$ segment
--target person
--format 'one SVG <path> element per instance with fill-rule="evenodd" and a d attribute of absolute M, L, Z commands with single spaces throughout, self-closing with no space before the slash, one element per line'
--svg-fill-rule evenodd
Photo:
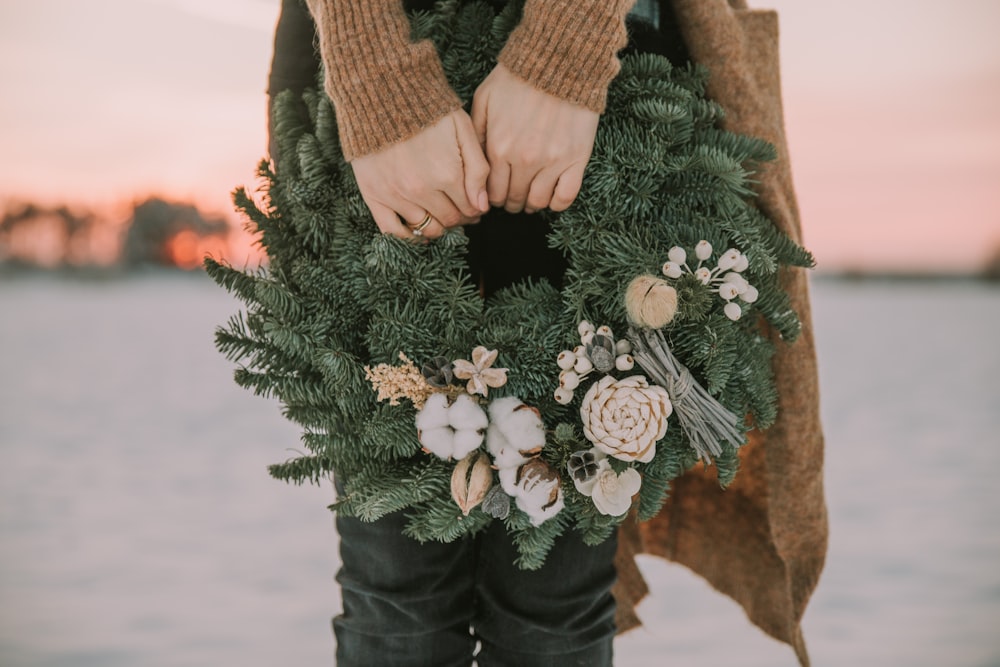
<path fill-rule="evenodd" d="M 544 277 L 558 286 L 566 263 L 546 242 L 547 226 L 537 211 L 566 209 L 577 195 L 593 144 L 608 86 L 617 71 L 621 49 L 660 53 L 679 63 L 690 58 L 679 26 L 697 25 L 696 3 L 623 0 L 526 0 L 521 21 L 501 53 L 498 64 L 476 91 L 469 113 L 449 86 L 430 42 L 411 43 L 406 11 L 432 8 L 431 0 L 305 0 L 283 0 L 268 95 L 312 86 L 319 68 L 313 49 L 314 30 L 325 70 L 325 87 L 336 108 L 342 148 L 376 224 L 383 233 L 432 240 L 460 227 L 469 237 L 469 269 L 485 297 L 525 277 Z M 445 544 L 416 542 L 401 534 L 405 518 L 399 512 L 372 523 L 337 516 L 342 565 L 338 575 L 345 610 L 334 621 L 338 665 L 469 665 L 474 656 L 479 665 L 612 665 L 616 609 L 612 588 L 622 567 L 621 554 L 641 551 L 633 535 L 621 546 L 615 538 L 595 547 L 584 545 L 572 529 L 562 536 L 540 571 L 524 572 L 513 565 L 516 552 L 499 521 L 474 539 Z M 750 617 L 776 636 L 794 644 L 802 661 L 807 661 L 797 622 L 819 570 L 813 558 L 789 627 L 772 630 L 758 612 Z M 631 561 L 631 591 L 614 591 L 628 602 L 616 629 L 636 622 L 630 608 L 646 591 Z M 825 550 L 825 514 L 820 531 Z M 750 610 L 754 600 L 739 600 Z"/>

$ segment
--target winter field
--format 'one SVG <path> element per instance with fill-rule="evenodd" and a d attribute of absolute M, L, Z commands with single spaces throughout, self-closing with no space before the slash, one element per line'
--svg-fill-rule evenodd
<path fill-rule="evenodd" d="M 331 488 L 291 487 L 269 479 L 265 467 L 297 448 L 299 431 L 280 416 L 276 403 L 254 397 L 231 382 L 232 365 L 213 349 L 212 330 L 238 309 L 234 300 L 201 275 L 170 273 L 107 281 L 0 277 L 0 665 L 7 667 L 158 667 L 330 665 L 334 648 L 328 620 L 338 609 L 336 540 L 328 510 Z M 831 534 L 827 567 L 805 618 L 805 632 L 816 667 L 1000 667 L 1000 500 L 994 479 L 1000 466 L 1000 286 L 971 282 L 850 282 L 819 279 L 814 284 L 814 311 L 821 362 Z M 616 664 L 628 667 L 688 666 L 794 667 L 793 653 L 749 624 L 739 607 L 678 566 L 650 559 L 642 562 L 653 592 L 639 609 L 646 626 L 616 640 Z"/>

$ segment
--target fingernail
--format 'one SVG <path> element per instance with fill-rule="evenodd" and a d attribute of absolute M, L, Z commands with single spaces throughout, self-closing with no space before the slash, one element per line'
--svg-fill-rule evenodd
<path fill-rule="evenodd" d="M 487 194 L 486 190 L 482 190 L 479 194 L 478 199 L 478 206 L 480 211 L 487 212 L 489 208 L 488 194 Z"/>

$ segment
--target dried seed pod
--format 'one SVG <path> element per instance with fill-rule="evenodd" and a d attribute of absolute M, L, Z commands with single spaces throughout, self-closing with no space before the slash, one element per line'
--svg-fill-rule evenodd
<path fill-rule="evenodd" d="M 456 465 L 451 478 L 451 487 L 452 497 L 465 516 L 468 516 L 472 509 L 481 503 L 492 485 L 493 475 L 489 460 L 482 452 L 477 450 L 469 454 Z"/>
<path fill-rule="evenodd" d="M 626 290 L 625 297 L 626 310 L 630 319 L 636 324 L 644 328 L 657 329 L 662 328 L 672 321 L 677 311 L 677 291 L 664 280 L 650 275 L 641 275 L 632 280 Z"/>
<path fill-rule="evenodd" d="M 587 354 L 594 366 L 598 371 L 606 373 L 610 371 L 614 368 L 615 361 L 615 343 L 612 337 L 602 334 L 595 334 L 590 342 L 586 346 Z"/>
<path fill-rule="evenodd" d="M 493 486 L 483 500 L 481 509 L 485 513 L 494 518 L 504 520 L 509 515 L 511 498 L 503 490 L 501 486 Z"/>

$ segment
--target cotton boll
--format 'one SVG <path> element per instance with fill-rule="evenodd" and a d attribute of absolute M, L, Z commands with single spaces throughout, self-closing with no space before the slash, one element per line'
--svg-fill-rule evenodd
<path fill-rule="evenodd" d="M 512 467 L 502 467 L 498 470 L 497 475 L 502 489 L 510 496 L 516 497 L 518 492 L 517 485 L 517 480 L 518 466 Z"/>
<path fill-rule="evenodd" d="M 561 488 L 558 488 L 555 502 L 540 506 L 536 505 L 534 499 L 517 498 L 516 503 L 519 508 L 529 516 L 530 523 L 534 526 L 538 527 L 547 520 L 557 514 L 564 508 L 565 504 L 563 494 Z"/>
<path fill-rule="evenodd" d="M 486 433 L 486 446 L 493 458 L 494 465 L 502 472 L 507 469 L 514 470 L 529 459 L 521 454 L 516 447 L 509 442 L 503 432 L 495 424 L 491 424 Z"/>
<path fill-rule="evenodd" d="M 487 415 L 475 400 L 469 394 L 460 394 L 448 410 L 449 424 L 457 430 L 470 430 L 474 431 L 486 429 L 489 422 Z"/>
<path fill-rule="evenodd" d="M 487 447 L 494 458 L 494 463 L 498 468 L 517 467 L 530 459 L 525 454 L 541 448 L 545 442 L 545 431 L 538 412 L 526 405 L 516 397 L 511 396 L 495 400 L 489 406 L 490 423 L 486 435 Z"/>
<path fill-rule="evenodd" d="M 454 430 L 446 426 L 446 427 L 421 430 L 418 433 L 419 440 L 425 449 L 443 459 L 447 459 L 453 456 L 455 445 L 455 434 Z"/>
<path fill-rule="evenodd" d="M 449 424 L 448 403 L 448 398 L 445 394 L 439 393 L 435 393 L 428 398 L 423 407 L 416 415 L 416 426 L 418 430 L 428 430 L 445 427 Z"/>
<path fill-rule="evenodd" d="M 453 444 L 452 447 L 453 451 L 452 456 L 455 458 L 464 458 L 479 447 L 482 443 L 484 438 L 484 432 L 475 430 L 460 430 L 454 432 Z"/>

